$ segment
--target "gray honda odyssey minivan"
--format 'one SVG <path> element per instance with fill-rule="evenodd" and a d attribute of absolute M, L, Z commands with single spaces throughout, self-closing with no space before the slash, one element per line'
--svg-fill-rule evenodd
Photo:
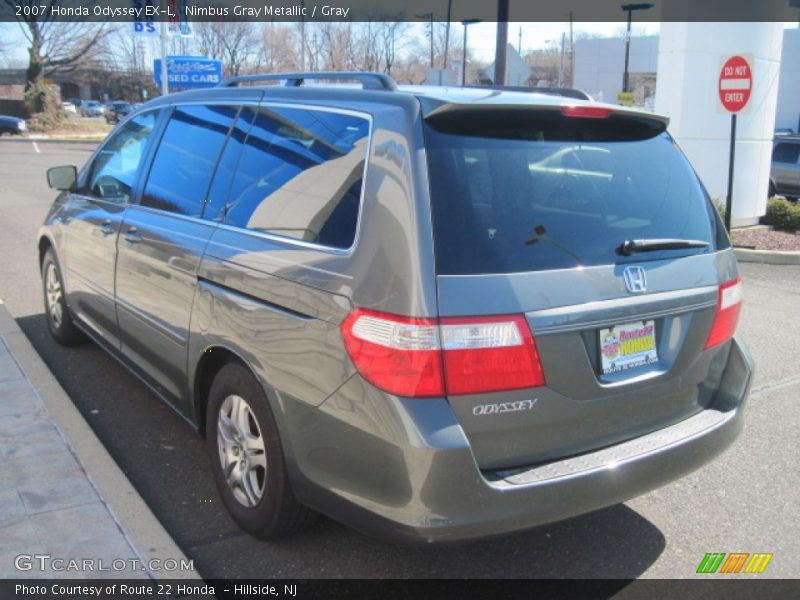
<path fill-rule="evenodd" d="M 68 345 L 89 337 L 117 358 L 205 436 L 214 477 L 224 504 L 242 529 L 265 540 L 299 531 L 319 512 L 375 535 L 430 542 L 474 538 L 532 527 L 618 503 L 689 473 L 720 454 L 738 435 L 752 375 L 753 361 L 735 332 L 742 302 L 742 285 L 727 234 L 699 179 L 667 131 L 667 119 L 632 109 L 569 98 L 494 90 L 398 86 L 387 76 L 367 72 L 242 76 L 213 89 L 173 94 L 150 102 L 126 116 L 81 170 L 59 166 L 47 172 L 51 187 L 61 190 L 40 232 L 38 245 L 47 318 L 53 338 Z"/>

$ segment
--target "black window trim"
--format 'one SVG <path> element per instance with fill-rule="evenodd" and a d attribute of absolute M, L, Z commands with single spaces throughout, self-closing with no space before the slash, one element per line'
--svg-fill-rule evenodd
<path fill-rule="evenodd" d="M 235 103 L 245 106 L 284 108 L 324 112 L 350 116 L 366 120 L 368 124 L 367 143 L 365 151 L 365 157 L 355 234 L 352 244 L 347 248 L 341 248 L 269 233 L 247 228 L 214 221 L 219 228 L 226 230 L 250 235 L 292 246 L 321 251 L 326 253 L 338 255 L 350 255 L 358 244 L 360 238 L 362 217 L 372 150 L 372 142 L 374 127 L 373 116 L 369 113 L 356 110 L 320 105 L 303 103 L 277 102 L 267 100 L 259 102 L 249 102 Z M 210 104 L 207 102 L 188 102 L 183 104 Z M 217 103 L 230 104 L 235 104 L 229 101 Z M 206 223 L 211 220 L 203 218 Z"/>
<path fill-rule="evenodd" d="M 146 169 L 140 172 L 135 194 L 132 194 L 129 205 L 144 210 L 157 211 L 158 214 L 165 214 L 193 219 L 205 222 L 209 221 L 203 217 L 207 200 L 207 196 L 211 186 L 222 155 L 243 108 L 249 102 L 242 102 L 217 100 L 215 101 L 199 101 L 175 103 L 164 107 L 163 113 L 154 130 L 154 141 L 149 148 L 145 158 Z M 155 158 L 170 121 L 176 109 L 184 106 L 228 106 L 236 109 L 236 114 L 221 147 L 216 159 L 214 167 L 206 189 L 202 204 L 200 218 L 164 209 L 143 205 L 141 202 L 147 182 L 150 176 Z"/>
<path fill-rule="evenodd" d="M 238 233 L 242 233 L 287 245 L 294 246 L 340 256 L 350 256 L 358 244 L 360 238 L 363 209 L 372 154 L 372 146 L 374 127 L 373 115 L 367 112 L 323 105 L 300 103 L 247 100 L 238 101 L 230 98 L 216 100 L 212 99 L 181 102 L 151 109 L 163 111 L 158 118 L 153 134 L 153 140 L 144 159 L 145 171 L 140 172 L 135 190 L 128 205 L 157 214 L 162 214 L 200 223 L 209 224 L 222 229 Z M 206 218 L 185 215 L 163 209 L 141 205 L 140 200 L 157 150 L 174 109 L 178 107 L 191 105 L 210 106 L 215 105 L 238 106 L 237 118 L 245 106 L 283 108 L 318 111 L 351 116 L 364 119 L 368 122 L 367 142 L 355 234 L 353 242 L 349 248 L 339 248 L 226 224 Z M 228 138 L 227 137 L 210 180 L 209 189 L 213 181 L 221 156 Z M 233 133 L 233 126 L 228 133 L 228 137 Z M 203 212 L 205 212 L 205 198 Z"/>

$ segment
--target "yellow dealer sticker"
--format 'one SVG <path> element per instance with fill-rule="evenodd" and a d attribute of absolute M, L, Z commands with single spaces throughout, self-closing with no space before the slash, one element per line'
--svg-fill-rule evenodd
<path fill-rule="evenodd" d="M 655 336 L 655 324 L 653 320 L 616 325 L 600 331 L 600 348 L 603 374 L 618 372 L 644 365 L 655 363 L 658 359 Z"/>

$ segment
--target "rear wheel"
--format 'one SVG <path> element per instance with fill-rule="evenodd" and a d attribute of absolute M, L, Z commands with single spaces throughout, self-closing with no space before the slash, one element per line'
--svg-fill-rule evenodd
<path fill-rule="evenodd" d="M 207 412 L 207 448 L 217 488 L 227 509 L 240 527 L 251 535 L 263 539 L 271 539 L 290 535 L 307 527 L 314 519 L 315 513 L 297 501 L 291 489 L 277 426 L 262 386 L 242 364 L 234 362 L 223 367 L 215 378 L 209 394 Z"/>
<path fill-rule="evenodd" d="M 62 345 L 71 346 L 85 341 L 85 336 L 75 325 L 66 304 L 63 280 L 53 249 L 47 249 L 42 264 L 42 278 L 44 302 L 49 331 L 54 339 Z"/>
<path fill-rule="evenodd" d="M 770 181 L 769 184 L 768 193 L 768 197 L 771 198 L 775 196 L 776 195 L 776 191 L 775 187 L 774 182 Z"/>

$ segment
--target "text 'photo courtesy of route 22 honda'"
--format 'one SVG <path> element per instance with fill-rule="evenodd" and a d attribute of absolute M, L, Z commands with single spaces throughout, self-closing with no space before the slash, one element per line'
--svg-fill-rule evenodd
<path fill-rule="evenodd" d="M 297 532 L 322 513 L 371 535 L 429 542 L 480 538 L 555 521 L 624 501 L 693 471 L 726 449 L 740 432 L 754 365 L 736 331 L 743 291 L 729 238 L 702 184 L 668 132 L 666 118 L 619 106 L 535 93 L 397 85 L 386 75 L 371 73 L 300 73 L 237 77 L 214 89 L 178 93 L 155 99 L 125 117 L 79 172 L 72 166 L 50 168 L 48 183 L 60 191 L 37 238 L 46 312 L 52 336 L 64 345 L 91 338 L 135 373 L 206 438 L 211 468 L 223 502 L 241 528 L 264 540 Z"/>

